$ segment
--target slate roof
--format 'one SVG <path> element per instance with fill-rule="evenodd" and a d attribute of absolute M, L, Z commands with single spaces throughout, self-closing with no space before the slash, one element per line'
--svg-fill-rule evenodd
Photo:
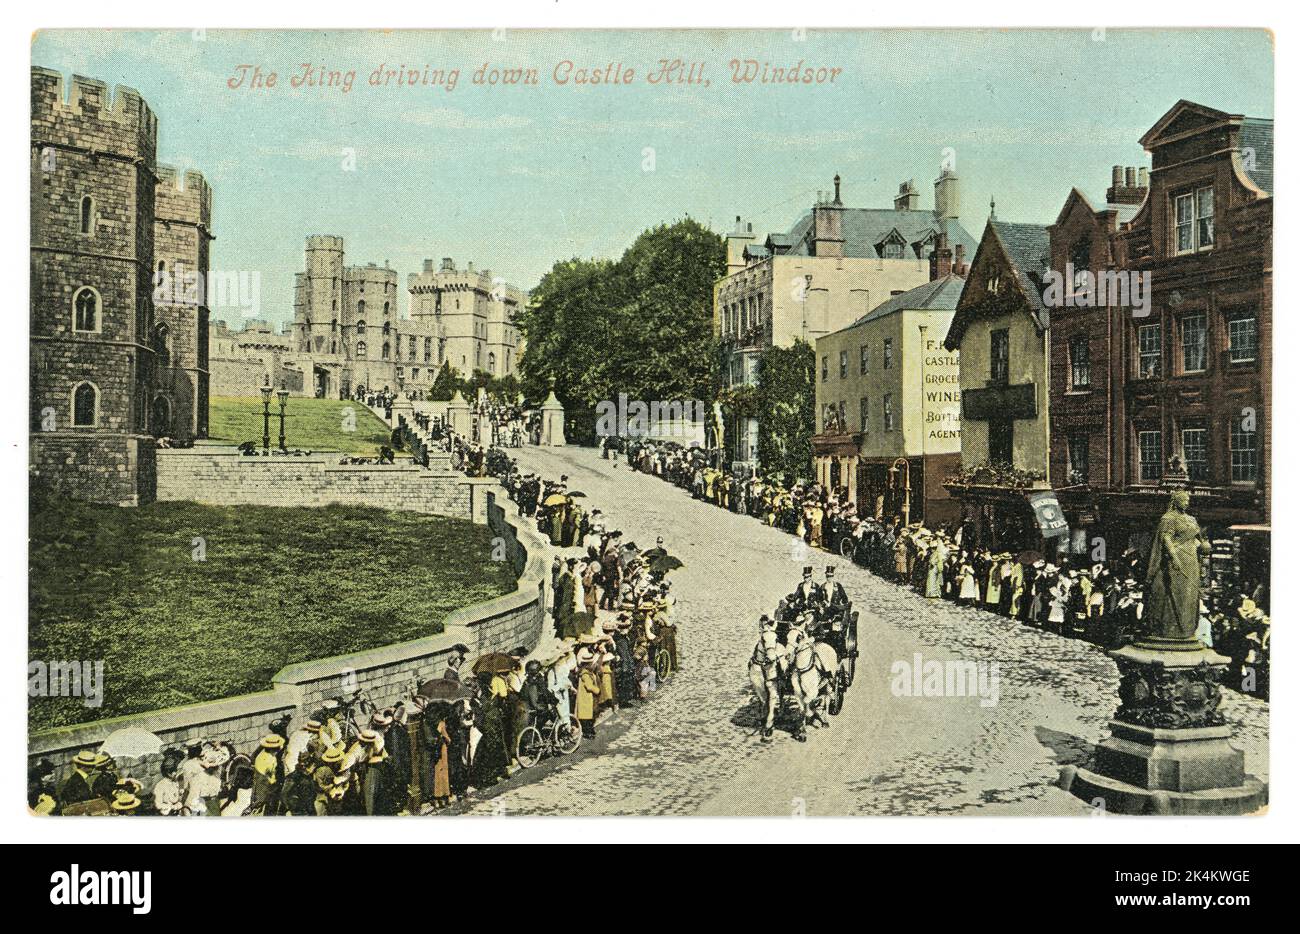
<path fill-rule="evenodd" d="M 963 245 L 968 256 L 973 254 L 977 243 L 957 220 L 940 218 L 935 212 L 926 210 L 905 211 L 892 209 L 842 208 L 842 232 L 844 239 L 844 256 L 853 258 L 878 257 L 876 245 L 887 238 L 895 228 L 909 245 L 921 241 L 931 232 L 947 234 L 949 247 L 955 250 L 958 244 Z M 812 238 L 813 215 L 811 211 L 802 216 L 786 234 L 770 234 L 768 238 L 772 243 L 791 243 L 790 255 L 810 255 L 809 243 Z"/>
<path fill-rule="evenodd" d="M 1047 226 L 1016 223 L 990 219 L 989 224 L 993 229 L 1015 269 L 1018 280 L 1030 303 L 1031 309 L 1039 319 L 1041 327 L 1045 328 L 1050 324 L 1048 309 L 1042 302 L 1043 277 L 1048 268 L 1050 260 L 1050 244 Z"/>
<path fill-rule="evenodd" d="M 892 297 L 875 308 L 854 322 L 853 326 L 882 318 L 903 310 L 955 310 L 964 285 L 964 279 L 954 274 L 950 274 L 941 278 L 930 281 L 908 291 Z"/>
<path fill-rule="evenodd" d="M 1254 151 L 1253 168 L 1247 168 L 1246 172 L 1254 184 L 1271 195 L 1273 191 L 1273 120 L 1258 118 L 1244 118 L 1239 133 L 1239 143 L 1243 150 L 1250 149 Z"/>

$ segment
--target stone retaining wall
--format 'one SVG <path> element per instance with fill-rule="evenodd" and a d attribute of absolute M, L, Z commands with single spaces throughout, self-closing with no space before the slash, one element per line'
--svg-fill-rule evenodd
<path fill-rule="evenodd" d="M 441 675 L 456 643 L 470 646 L 469 666 L 479 654 L 538 644 L 544 623 L 549 571 L 544 558 L 546 544 L 535 530 L 514 521 L 505 492 L 494 480 L 435 474 L 414 467 L 340 468 L 308 459 L 212 458 L 195 451 L 159 451 L 160 499 L 199 498 L 208 503 L 287 505 L 289 488 L 317 491 L 309 503 L 346 502 L 473 518 L 488 525 L 519 577 L 516 592 L 450 613 L 441 634 L 361 652 L 289 665 L 272 677 L 269 691 L 47 730 L 29 735 L 29 761 L 47 757 L 58 767 L 61 781 L 71 757 L 81 749 L 96 748 L 115 730 L 136 727 L 153 732 L 169 744 L 208 738 L 229 741 L 239 750 L 251 750 L 266 732 L 270 721 L 282 715 L 292 716 L 294 729 L 326 699 L 364 688 L 380 708 L 409 696 L 417 683 Z M 158 776 L 160 756 L 121 763 L 150 789 Z M 292 504 L 302 505 L 304 497 L 300 493 Z"/>

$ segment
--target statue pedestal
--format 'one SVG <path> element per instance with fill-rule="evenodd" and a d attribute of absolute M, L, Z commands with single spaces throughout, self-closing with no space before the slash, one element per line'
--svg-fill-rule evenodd
<path fill-rule="evenodd" d="M 1148 639 L 1110 653 L 1121 671 L 1120 706 L 1109 725 L 1112 735 L 1098 744 L 1091 768 L 1067 767 L 1062 773 L 1062 787 L 1088 802 L 1102 800 L 1108 812 L 1131 814 L 1245 814 L 1260 810 L 1267 802 L 1267 787 L 1244 771 L 1244 753 L 1230 744 L 1231 729 L 1218 711 L 1222 689 L 1219 682 L 1231 661 L 1196 642 Z"/>
<path fill-rule="evenodd" d="M 540 407 L 542 416 L 542 427 L 540 445 L 545 446 L 566 446 L 566 441 L 564 427 L 565 412 L 552 389 L 547 398 Z"/>

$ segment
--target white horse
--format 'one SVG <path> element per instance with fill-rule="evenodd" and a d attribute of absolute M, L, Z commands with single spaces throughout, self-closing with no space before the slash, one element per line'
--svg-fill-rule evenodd
<path fill-rule="evenodd" d="M 764 711 L 764 724 L 762 730 L 762 742 L 771 742 L 775 717 L 779 701 L 779 680 L 784 654 L 773 629 L 763 631 L 752 653 L 748 668 L 750 681 L 755 695 Z"/>
<path fill-rule="evenodd" d="M 833 647 L 825 643 L 816 641 L 799 627 L 792 627 L 788 636 L 784 666 L 789 672 L 791 690 L 800 708 L 800 716 L 795 735 L 798 741 L 806 741 L 806 726 L 810 721 L 816 726 L 828 726 L 829 722 L 821 711 L 829 694 L 834 690 L 838 667 L 838 657 Z"/>

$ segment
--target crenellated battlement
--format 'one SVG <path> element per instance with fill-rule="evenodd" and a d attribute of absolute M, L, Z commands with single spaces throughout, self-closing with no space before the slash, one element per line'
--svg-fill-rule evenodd
<path fill-rule="evenodd" d="M 196 224 L 206 227 L 211 227 L 212 191 L 201 172 L 190 170 L 181 173 L 175 166 L 160 164 L 157 166 L 158 184 L 155 189 L 156 203 L 156 216 L 158 220 L 177 220 Z"/>
<path fill-rule="evenodd" d="M 120 155 L 141 160 L 151 167 L 155 159 L 158 125 L 156 116 L 137 90 L 120 84 L 111 90 L 105 82 L 75 74 L 68 83 L 59 71 L 33 66 L 31 92 L 32 142 Z"/>

